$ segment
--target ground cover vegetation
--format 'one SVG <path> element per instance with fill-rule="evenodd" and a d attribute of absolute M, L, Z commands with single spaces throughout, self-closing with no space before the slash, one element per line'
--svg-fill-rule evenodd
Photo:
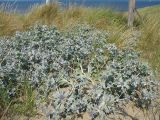
<path fill-rule="evenodd" d="M 158 102 L 158 90 L 159 82 L 154 70 L 159 69 L 159 32 L 159 21 L 156 14 L 146 14 L 147 8 L 140 11 L 143 16 L 143 22 L 138 20 L 135 21 L 136 28 L 134 28 L 139 34 L 134 38 L 131 30 L 126 26 L 126 19 L 125 14 L 113 12 L 113 11 L 103 8 L 94 8 L 72 7 L 65 10 L 60 10 L 58 6 L 53 4 L 54 5 L 48 5 L 36 6 L 29 12 L 24 15 L 16 15 L 2 11 L 0 15 L 6 16 L 0 19 L 0 32 L 1 36 L 0 41 L 0 112 L 1 119 L 12 119 L 13 116 L 23 115 L 28 116 L 34 116 L 38 113 L 42 115 L 47 120 L 51 119 L 55 120 L 62 119 L 75 119 L 78 117 L 83 117 L 86 113 L 89 119 L 100 119 L 104 120 L 108 118 L 110 114 L 118 113 L 123 104 L 127 104 L 130 100 L 139 108 L 148 110 L 153 101 Z M 134 47 L 125 42 L 130 39 L 137 39 L 134 41 L 130 41 L 136 44 Z M 149 61 L 153 68 L 146 62 L 144 62 L 144 59 Z M 133 49 L 142 50 L 141 54 Z M 13 29 L 13 25 L 17 25 L 16 29 Z"/>

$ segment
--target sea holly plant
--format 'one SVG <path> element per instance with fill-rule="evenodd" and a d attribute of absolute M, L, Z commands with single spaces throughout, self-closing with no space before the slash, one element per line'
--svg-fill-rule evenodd
<path fill-rule="evenodd" d="M 139 54 L 133 50 L 125 49 L 119 49 L 113 44 L 108 43 L 107 41 L 109 34 L 104 31 L 100 31 L 86 25 L 78 25 L 68 32 L 61 32 L 56 29 L 56 27 L 48 27 L 44 25 L 37 25 L 24 32 L 17 32 L 12 38 L 0 38 L 0 89 L 6 90 L 6 93 L 9 98 L 17 97 L 19 89 L 27 78 L 29 84 L 36 92 L 36 104 L 38 109 L 43 108 L 42 111 L 46 115 L 46 119 L 74 119 L 78 117 L 83 117 L 84 112 L 92 119 L 98 118 L 104 120 L 109 114 L 117 112 L 117 106 L 123 102 L 132 101 L 139 107 L 148 107 L 151 103 L 152 99 L 156 97 L 156 92 L 155 88 L 157 87 L 154 76 L 148 65 L 143 62 L 139 59 Z M 41 99 L 46 103 L 42 108 Z"/>

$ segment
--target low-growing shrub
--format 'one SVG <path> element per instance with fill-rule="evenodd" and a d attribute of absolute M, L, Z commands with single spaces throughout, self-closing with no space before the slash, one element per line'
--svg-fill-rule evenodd
<path fill-rule="evenodd" d="M 21 85 L 27 77 L 29 85 L 37 92 L 36 103 L 37 107 L 42 108 L 47 119 L 51 118 L 56 120 L 64 118 L 67 119 L 73 119 L 87 112 L 91 119 L 98 117 L 103 120 L 105 119 L 107 115 L 116 112 L 119 104 L 128 100 L 135 102 L 138 107 L 148 107 L 155 95 L 155 89 L 156 85 L 154 76 L 146 63 L 140 61 L 138 53 L 132 50 L 124 49 L 120 50 L 113 44 L 109 44 L 107 41 L 109 33 L 97 30 L 86 25 L 79 25 L 75 27 L 70 31 L 64 33 L 59 31 L 54 27 L 49 28 L 46 26 L 37 25 L 26 32 L 17 32 L 15 36 L 7 39 L 1 37 L 0 46 L 0 87 L 5 89 L 7 86 L 7 93 L 9 97 L 14 97 L 18 96 L 16 91 L 17 87 Z M 46 105 L 42 107 L 41 99 L 45 101 Z M 47 111 L 50 107 L 51 111 Z"/>

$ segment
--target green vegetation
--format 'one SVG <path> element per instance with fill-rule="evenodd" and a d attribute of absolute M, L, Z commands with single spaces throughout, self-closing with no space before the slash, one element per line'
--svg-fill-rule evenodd
<path fill-rule="evenodd" d="M 156 6 L 154 7 L 150 7 L 140 10 L 141 15 L 142 13 L 143 20 L 143 24 L 139 27 L 141 34 L 139 41 L 137 45 L 138 50 L 141 50 L 143 52 L 142 57 L 147 60 L 149 61 L 149 62 L 158 73 L 160 73 L 160 41 L 160 15 L 159 17 L 160 10 L 160 6 Z"/>
<path fill-rule="evenodd" d="M 35 6 L 26 14 L 8 13 L 3 10 L 0 11 L 0 64 L 0 119 L 4 120 L 14 117 L 24 116 L 33 117 L 37 115 L 52 119 L 56 116 L 55 120 L 62 118 L 69 117 L 68 119 L 76 119 L 77 116 L 85 116 L 86 114 L 92 118 L 98 118 L 102 119 L 107 115 L 105 114 L 115 113 L 116 105 L 119 105 L 126 100 L 132 101 L 134 105 L 144 111 L 148 110 L 155 93 L 159 95 L 158 91 L 154 89 L 158 86 L 152 83 L 157 83 L 156 79 L 160 77 L 160 43 L 160 6 L 149 7 L 138 10 L 140 14 L 141 18 L 137 17 L 134 24 L 136 26 L 132 29 L 127 27 L 127 20 L 126 13 L 120 13 L 104 8 L 95 8 L 77 7 L 73 6 L 63 9 L 59 5 L 54 4 L 50 5 Z M 156 120 L 157 115 L 159 115 L 158 108 L 153 108 L 154 113 L 152 113 Z M 159 99 L 153 103 L 160 107 Z M 142 52 L 140 57 L 133 49 Z M 149 61 L 149 65 L 145 63 Z M 39 110 L 43 108 L 41 112 Z M 98 110 L 94 108 L 100 108 Z"/>

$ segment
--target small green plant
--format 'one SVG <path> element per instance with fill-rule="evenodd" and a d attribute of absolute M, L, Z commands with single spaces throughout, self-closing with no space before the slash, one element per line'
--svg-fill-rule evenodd
<path fill-rule="evenodd" d="M 35 100 L 34 100 L 35 98 L 34 91 L 32 87 L 28 82 L 26 79 L 23 84 L 22 82 L 22 86 L 18 86 L 20 87 L 17 89 L 18 98 L 17 96 L 18 100 L 17 99 L 16 104 L 13 105 L 13 109 L 16 110 L 13 112 L 21 114 L 28 116 L 31 116 L 35 114 L 36 113 L 35 106 Z"/>
<path fill-rule="evenodd" d="M 2 118 L 9 113 L 11 115 L 8 117 L 11 117 L 16 114 L 17 115 L 23 114 L 24 115 L 29 116 L 34 115 L 35 111 L 35 105 L 34 98 L 35 100 L 34 92 L 31 86 L 29 85 L 27 80 L 24 80 L 24 82 L 16 85 L 15 87 L 15 84 L 13 89 L 13 86 L 11 84 L 5 85 L 5 88 L 4 85 L 1 85 L 0 93 L 1 97 L 0 100 L 1 112 L 2 114 L 0 116 Z"/>

